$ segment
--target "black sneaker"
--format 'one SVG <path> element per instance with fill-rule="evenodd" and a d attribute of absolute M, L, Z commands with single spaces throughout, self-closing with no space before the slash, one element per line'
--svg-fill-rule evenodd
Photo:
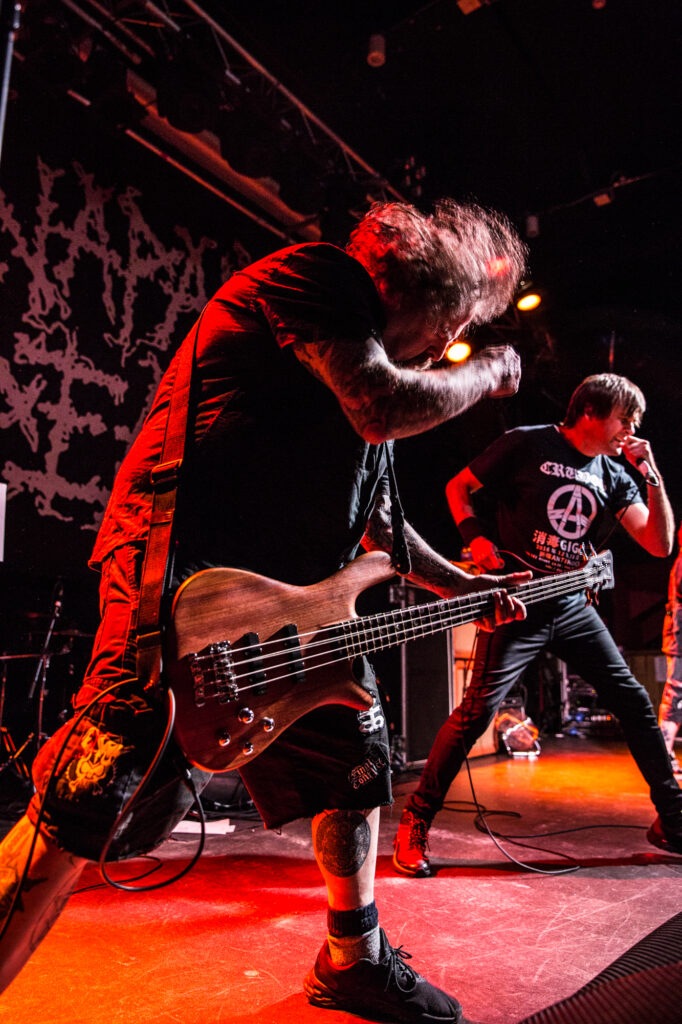
<path fill-rule="evenodd" d="M 364 958 L 346 967 L 338 967 L 331 960 L 326 940 L 313 967 L 304 982 L 304 990 L 310 1003 L 321 1008 L 343 1010 L 377 1021 L 387 1020 L 407 1024 L 431 1024 L 463 1024 L 461 1007 L 457 1000 L 431 985 L 405 962 L 411 956 L 401 948 L 392 948 L 381 929 L 380 962 L 375 964 Z"/>
<path fill-rule="evenodd" d="M 431 873 L 429 858 L 427 853 L 428 845 L 428 834 L 429 826 L 426 820 L 405 809 L 402 814 L 398 830 L 394 840 L 393 866 L 399 873 L 415 877 L 428 877 Z"/>
<path fill-rule="evenodd" d="M 669 826 L 663 824 L 659 815 L 655 820 L 647 832 L 647 838 L 650 843 L 665 851 L 682 855 L 682 829 L 678 828 L 674 829 Z"/>

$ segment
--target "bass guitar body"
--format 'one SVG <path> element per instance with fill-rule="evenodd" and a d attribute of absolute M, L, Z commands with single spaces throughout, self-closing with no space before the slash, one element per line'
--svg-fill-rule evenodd
<path fill-rule="evenodd" d="M 209 569 L 191 576 L 179 589 L 173 606 L 164 672 L 176 701 L 174 735 L 189 761 L 203 769 L 216 772 L 240 766 L 257 756 L 286 728 L 309 711 L 326 704 L 341 704 L 360 710 L 370 708 L 373 699 L 353 677 L 351 667 L 355 658 L 494 614 L 494 589 L 483 589 L 459 596 L 358 618 L 354 601 L 363 590 L 395 576 L 389 556 L 381 551 L 362 555 L 331 577 L 308 587 L 292 586 L 249 572 L 228 568 Z M 595 600 L 600 589 L 613 586 L 612 554 L 607 551 L 589 558 L 582 567 L 505 588 L 528 604 L 582 591 Z"/>
<path fill-rule="evenodd" d="M 355 600 L 360 592 L 395 575 L 388 555 L 380 552 L 365 554 L 329 578 L 308 587 L 291 586 L 250 572 L 228 568 L 209 569 L 193 575 L 177 592 L 173 609 L 165 672 L 176 701 L 175 737 L 190 762 L 208 771 L 219 771 L 235 768 L 254 758 L 287 727 L 307 712 L 326 704 L 341 704 L 361 710 L 372 705 L 372 697 L 353 679 L 350 660 L 333 630 L 323 628 L 355 617 Z"/>

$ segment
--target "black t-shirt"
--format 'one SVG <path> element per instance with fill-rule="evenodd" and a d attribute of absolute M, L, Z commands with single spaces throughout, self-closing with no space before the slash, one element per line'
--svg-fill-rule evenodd
<path fill-rule="evenodd" d="M 495 502 L 496 542 L 504 558 L 509 553 L 520 557 L 517 561 L 510 559 L 510 564 L 555 571 L 573 568 L 581 564 L 585 544 L 599 549 L 617 514 L 626 507 L 642 500 L 638 487 L 622 465 L 608 456 L 585 456 L 566 440 L 554 424 L 516 428 L 504 434 L 470 463 L 469 468 Z"/>
<path fill-rule="evenodd" d="M 382 306 L 371 278 L 358 262 L 332 245 L 308 243 L 281 250 L 234 274 L 211 299 L 200 322 L 197 345 L 196 393 L 197 409 L 176 512 L 179 576 L 213 564 L 246 568 L 290 583 L 307 584 L 328 576 L 355 555 L 386 464 L 382 448 L 367 444 L 351 427 L 333 393 L 301 365 L 289 346 L 297 340 L 359 346 L 371 335 L 380 337 L 384 324 Z M 119 471 L 93 554 L 94 565 L 116 546 L 146 537 L 150 506 L 149 472 L 159 460 L 173 371 L 173 363 L 160 385 L 149 416 Z M 182 344 L 193 343 L 194 328 Z"/>

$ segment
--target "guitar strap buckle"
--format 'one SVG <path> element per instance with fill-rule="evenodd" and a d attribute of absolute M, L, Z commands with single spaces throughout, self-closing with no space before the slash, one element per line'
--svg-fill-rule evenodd
<path fill-rule="evenodd" d="M 162 691 L 161 681 L 162 669 L 162 632 L 158 630 L 138 634 L 136 638 L 137 647 L 136 662 L 136 667 L 138 679 L 144 682 L 144 692 L 160 695 Z"/>
<path fill-rule="evenodd" d="M 150 476 L 150 480 L 152 487 L 155 492 L 165 491 L 173 488 L 177 486 L 179 471 L 182 464 L 182 459 L 175 459 L 166 462 L 160 463 L 151 470 Z"/>

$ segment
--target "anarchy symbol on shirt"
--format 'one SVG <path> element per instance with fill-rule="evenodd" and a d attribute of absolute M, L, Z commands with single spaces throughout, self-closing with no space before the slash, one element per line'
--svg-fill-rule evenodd
<path fill-rule="evenodd" d="M 563 486 L 554 491 L 548 502 L 547 509 L 548 518 L 558 535 L 567 539 L 578 539 L 585 536 L 597 512 L 597 506 L 595 498 L 590 490 L 576 484 Z"/>

